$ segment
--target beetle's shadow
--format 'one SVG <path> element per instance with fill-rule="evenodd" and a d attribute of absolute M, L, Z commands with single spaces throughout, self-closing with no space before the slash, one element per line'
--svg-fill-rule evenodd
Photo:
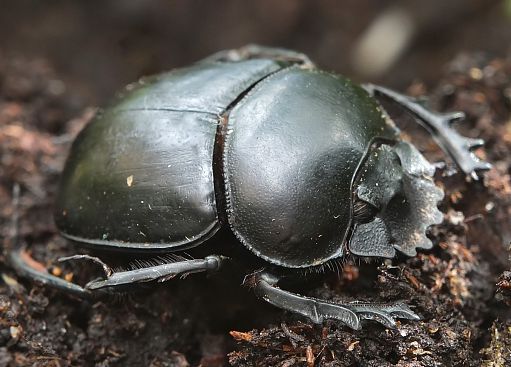
<path fill-rule="evenodd" d="M 247 330 L 267 328 L 271 324 L 278 325 L 284 322 L 296 321 L 307 322 L 302 317 L 276 308 L 258 298 L 248 284 L 243 284 L 246 276 L 265 264 L 226 233 L 220 233 L 216 240 L 186 252 L 186 256 L 200 258 L 214 253 L 225 255 L 230 258 L 218 272 L 192 274 L 184 278 L 177 277 L 162 283 L 152 282 L 135 285 L 112 294 L 98 296 L 92 304 L 101 304 L 111 313 L 115 313 L 121 320 L 130 318 L 134 314 L 149 324 L 157 324 L 161 319 L 165 320 L 163 327 L 167 330 L 177 330 L 181 333 L 185 330 L 207 334 L 219 334 L 224 335 L 233 330 Z M 284 279 L 281 286 L 285 289 L 304 295 L 310 295 L 324 299 L 338 300 L 343 298 L 350 300 L 373 293 L 377 275 L 377 265 L 373 260 L 370 264 L 362 265 L 363 269 L 355 281 L 344 281 L 341 273 L 328 270 L 316 272 L 291 272 Z M 137 254 L 121 252 L 101 251 L 95 249 L 89 253 L 100 258 L 115 269 L 128 270 L 138 263 L 141 267 L 145 261 L 158 258 L 158 255 Z M 62 264 L 64 274 L 71 272 L 75 275 L 74 281 L 82 285 L 98 277 L 104 276 L 100 267 L 93 263 L 80 261 Z M 89 252 L 80 246 L 69 246 L 69 242 L 59 239 L 66 254 Z M 91 312 L 84 312 L 82 307 L 80 313 L 71 318 L 84 329 L 90 320 L 83 319 Z M 58 254 L 63 255 L 59 249 Z"/>
<path fill-rule="evenodd" d="M 211 254 L 213 248 L 215 253 L 228 254 L 230 258 L 219 272 L 191 274 L 185 277 L 177 277 L 161 283 L 155 281 L 146 283 L 130 285 L 117 291 L 95 295 L 94 300 L 102 303 L 113 309 L 124 310 L 131 312 L 135 309 L 142 310 L 152 315 L 172 314 L 172 317 L 196 324 L 196 328 L 212 333 L 224 334 L 232 330 L 247 330 L 281 322 L 282 312 L 278 309 L 257 298 L 250 286 L 243 284 L 246 275 L 258 267 L 261 261 L 253 256 L 239 244 L 231 241 L 225 242 L 225 236 L 220 236 L 223 245 L 211 241 L 203 248 L 193 249 L 180 254 L 186 258 L 200 258 Z M 165 262 L 165 255 L 103 251 L 96 249 L 84 250 L 83 245 L 66 247 L 66 253 L 89 253 L 99 257 L 116 271 L 129 270 L 142 267 L 148 262 Z M 75 276 L 74 281 L 83 286 L 90 281 L 104 276 L 103 272 L 97 264 L 81 261 L 61 264 L 65 273 L 73 272 Z M 244 259 L 242 262 L 234 259 Z"/>

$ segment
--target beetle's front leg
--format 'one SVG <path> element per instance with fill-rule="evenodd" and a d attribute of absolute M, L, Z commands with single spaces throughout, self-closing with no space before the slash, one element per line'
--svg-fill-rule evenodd
<path fill-rule="evenodd" d="M 484 141 L 480 139 L 474 139 L 465 137 L 461 135 L 450 126 L 453 122 L 464 118 L 464 112 L 439 113 L 429 110 L 412 98 L 383 87 L 369 84 L 363 86 L 369 94 L 375 97 L 385 97 L 396 103 L 413 115 L 416 119 L 432 136 L 437 143 L 445 152 L 451 156 L 454 161 L 466 175 L 478 180 L 477 172 L 491 169 L 491 164 L 478 159 L 473 152 L 474 149 L 483 145 Z"/>
<path fill-rule="evenodd" d="M 412 311 L 406 304 L 400 302 L 394 303 L 379 303 L 353 302 L 341 304 L 303 296 L 278 288 L 277 285 L 279 278 L 269 273 L 264 272 L 253 275 L 254 288 L 257 295 L 271 304 L 280 308 L 297 313 L 309 318 L 315 323 L 319 324 L 328 319 L 333 319 L 341 321 L 353 329 L 357 330 L 361 328 L 360 319 L 375 320 L 390 328 L 395 328 L 395 318 L 400 318 L 414 320 L 420 320 L 419 316 Z"/>

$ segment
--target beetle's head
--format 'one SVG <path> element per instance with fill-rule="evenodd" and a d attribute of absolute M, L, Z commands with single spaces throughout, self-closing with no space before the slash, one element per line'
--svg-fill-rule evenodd
<path fill-rule="evenodd" d="M 353 230 L 348 245 L 351 253 L 361 256 L 394 257 L 397 250 L 409 256 L 415 255 L 417 247 L 427 249 L 432 247 L 431 241 L 426 235 L 427 228 L 442 221 L 443 216 L 436 206 L 443 197 L 443 192 L 433 182 L 434 167 L 423 157 L 417 149 L 407 142 L 399 142 L 394 144 L 381 144 L 372 146 L 360 167 L 353 185 Z"/>

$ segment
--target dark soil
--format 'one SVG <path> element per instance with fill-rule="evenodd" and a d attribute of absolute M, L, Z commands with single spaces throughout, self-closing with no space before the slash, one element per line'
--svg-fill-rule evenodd
<path fill-rule="evenodd" d="M 477 153 L 495 165 L 480 182 L 468 182 L 448 166 L 437 175 L 437 183 L 447 191 L 441 207 L 446 216 L 443 223 L 430 229 L 435 248 L 412 258 L 366 264 L 347 264 L 342 274 L 329 273 L 311 280 L 310 287 L 301 289 L 302 293 L 332 300 L 406 301 L 424 318 L 419 322 L 401 322 L 394 331 L 375 323 L 366 323 L 362 331 L 356 332 L 334 322 L 318 326 L 292 314 L 282 312 L 256 299 L 251 290 L 241 286 L 242 274 L 234 270 L 209 276 L 196 275 L 183 280 L 176 280 L 137 293 L 91 302 L 78 300 L 56 291 L 42 288 L 17 277 L 5 262 L 5 252 L 0 267 L 0 366 L 132 365 L 153 366 L 220 366 L 229 363 L 236 366 L 507 366 L 511 364 L 511 328 L 509 309 L 511 274 L 502 272 L 508 268 L 507 246 L 511 239 L 511 59 L 490 59 L 478 54 L 459 55 L 449 66 L 435 88 L 428 90 L 418 81 L 406 90 L 412 95 L 429 95 L 432 106 L 442 111 L 461 110 L 467 113 L 467 121 L 458 127 L 467 135 L 484 138 L 488 145 Z M 55 258 L 83 250 L 71 246 L 57 234 L 52 219 L 52 204 L 59 175 L 72 139 L 94 113 L 93 109 L 79 110 L 74 103 L 73 94 L 45 61 L 10 57 L 0 59 L 0 239 L 6 252 L 12 246 L 14 209 L 12 191 L 17 183 L 21 189 L 18 214 L 20 243 L 28 245 L 31 255 L 53 274 L 83 283 L 97 275 L 93 267 L 54 263 Z M 432 145 L 424 145 L 432 160 L 441 157 Z M 412 140 L 421 133 L 410 131 Z"/>

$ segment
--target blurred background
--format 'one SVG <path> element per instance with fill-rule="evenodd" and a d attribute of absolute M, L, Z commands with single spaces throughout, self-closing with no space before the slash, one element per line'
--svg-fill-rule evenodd
<path fill-rule="evenodd" d="M 80 106 L 103 104 L 118 89 L 141 76 L 182 66 L 222 49 L 232 48 L 252 43 L 291 48 L 307 53 L 322 68 L 348 75 L 359 81 L 369 80 L 402 89 L 416 80 L 433 83 L 448 61 L 461 52 L 484 51 L 494 56 L 504 56 L 510 51 L 511 31 L 511 0 L 407 0 L 397 1 L 381 0 L 233 1 L 196 1 L 134 0 L 124 1 L 0 0 L 0 56 L 45 60 L 54 69 L 64 88 L 71 90 Z"/>

